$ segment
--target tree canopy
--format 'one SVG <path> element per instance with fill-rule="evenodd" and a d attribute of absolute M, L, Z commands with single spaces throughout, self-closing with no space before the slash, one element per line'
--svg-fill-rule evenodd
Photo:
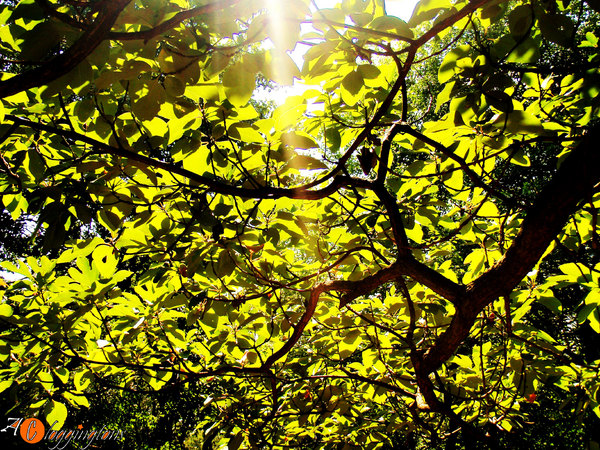
<path fill-rule="evenodd" d="M 311 0 L 26 0 L 0 2 L 0 55 L 1 59 L 0 196 L 13 221 L 27 221 L 19 233 L 23 248 L 1 263 L 9 273 L 0 306 L 0 391 L 50 424 L 89 404 L 100 389 L 148 393 L 192 385 L 201 387 L 204 409 L 196 430 L 203 447 L 376 448 L 417 432 L 433 440 L 451 439 L 459 432 L 474 439 L 519 429 L 528 421 L 526 411 L 545 387 L 557 388 L 573 401 L 566 407 L 600 414 L 599 353 L 591 349 L 600 332 L 599 138 L 600 68 L 598 0 L 420 0 L 408 22 L 387 13 L 386 0 L 343 0 L 328 9 Z M 300 80 L 308 87 L 276 104 L 262 104 L 255 95 L 266 86 L 289 85 Z M 298 45 L 307 49 L 300 69 L 289 54 Z"/>

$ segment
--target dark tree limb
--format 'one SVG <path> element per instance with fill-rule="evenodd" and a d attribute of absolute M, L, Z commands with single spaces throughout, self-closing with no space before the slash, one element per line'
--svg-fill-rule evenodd
<path fill-rule="evenodd" d="M 274 363 L 283 357 L 296 345 L 314 314 L 320 297 L 323 293 L 333 291 L 343 293 L 339 307 L 342 308 L 358 297 L 368 294 L 377 288 L 385 284 L 399 279 L 403 276 L 409 276 L 415 280 L 422 283 L 446 298 L 453 300 L 462 294 L 462 287 L 413 258 L 407 256 L 404 260 L 395 263 L 388 267 L 381 270 L 374 274 L 357 281 L 335 280 L 319 284 L 312 289 L 303 314 L 299 320 L 294 326 L 294 330 L 291 336 L 282 347 L 270 356 L 263 365 L 263 369 L 270 369 Z"/>
<path fill-rule="evenodd" d="M 246 188 L 232 185 L 232 184 L 203 176 L 179 166 L 122 148 L 115 147 L 73 131 L 56 127 L 43 123 L 35 122 L 12 115 L 6 115 L 6 119 L 18 125 L 58 135 L 75 142 L 80 142 L 91 146 L 90 154 L 108 154 L 124 158 L 141 163 L 149 167 L 160 169 L 185 177 L 192 183 L 199 184 L 210 188 L 212 192 L 239 197 L 262 199 L 275 199 L 284 197 L 297 199 L 314 200 L 325 198 L 344 186 L 370 188 L 368 180 L 355 179 L 345 176 L 336 176 L 332 182 L 323 188 L 314 190 L 308 189 L 309 185 L 290 188 L 267 187 L 253 188 Z"/>
<path fill-rule="evenodd" d="M 489 304 L 517 286 L 526 275 L 538 262 L 544 252 L 564 226 L 570 215 L 576 211 L 579 204 L 600 180 L 600 154 L 597 143 L 600 138 L 600 126 L 595 126 L 566 158 L 550 182 L 545 186 L 528 212 L 515 239 L 503 257 L 492 268 L 468 285 L 464 295 L 457 304 L 457 311 L 448 328 L 424 355 L 423 370 L 430 374 L 448 360 L 467 336 L 479 313 Z"/>
<path fill-rule="evenodd" d="M 70 48 L 38 67 L 0 82 L 0 98 L 7 97 L 32 88 L 46 85 L 71 71 L 89 55 L 93 52 L 100 43 L 104 40 L 123 9 L 132 0 L 105 0 L 95 20 L 89 27 Z"/>

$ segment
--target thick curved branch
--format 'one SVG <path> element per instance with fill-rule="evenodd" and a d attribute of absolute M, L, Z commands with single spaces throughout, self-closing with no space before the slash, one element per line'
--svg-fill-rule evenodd
<path fill-rule="evenodd" d="M 320 295 L 328 289 L 325 284 L 322 284 L 317 286 L 312 290 L 304 313 L 296 325 L 294 325 L 294 330 L 291 336 L 280 349 L 273 353 L 264 363 L 262 367 L 263 370 L 267 370 L 271 368 L 274 363 L 283 357 L 297 344 L 310 320 L 314 314 Z"/>
<path fill-rule="evenodd" d="M 347 176 L 336 176 L 330 184 L 321 189 L 309 191 L 308 186 L 289 188 L 263 187 L 257 188 L 245 188 L 236 186 L 200 175 L 194 172 L 167 162 L 162 161 L 122 148 L 114 147 L 81 134 L 72 131 L 25 119 L 12 115 L 6 115 L 6 119 L 11 121 L 15 124 L 28 127 L 32 129 L 48 132 L 64 137 L 68 140 L 89 144 L 94 150 L 90 153 L 103 154 L 108 154 L 129 159 L 157 169 L 161 169 L 187 178 L 194 183 L 206 186 L 216 193 L 248 198 L 265 199 L 289 198 L 309 200 L 318 200 L 329 196 L 344 186 L 367 187 L 365 180 L 353 179 Z"/>
<path fill-rule="evenodd" d="M 454 304 L 458 303 L 464 295 L 465 290 L 464 286 L 458 284 L 447 278 L 440 273 L 410 256 L 398 260 L 395 264 L 398 268 L 399 274 L 408 276 L 417 282 L 427 287 L 443 298 Z"/>
<path fill-rule="evenodd" d="M 304 313 L 294 327 L 292 335 L 281 348 L 271 355 L 261 367 L 268 370 L 277 361 L 283 357 L 296 345 L 305 329 L 315 312 L 320 296 L 325 292 L 338 291 L 346 294 L 341 298 L 339 308 L 343 307 L 358 297 L 368 294 L 380 286 L 406 275 L 426 285 L 439 294 L 450 300 L 455 300 L 462 292 L 461 287 L 413 258 L 406 257 L 404 261 L 397 262 L 388 267 L 381 270 L 374 274 L 357 281 L 334 280 L 315 286 L 311 291 Z"/>
<path fill-rule="evenodd" d="M 376 273 L 357 281 L 335 280 L 317 285 L 312 289 L 303 314 L 295 326 L 292 334 L 282 347 L 271 355 L 262 366 L 263 370 L 270 369 L 274 363 L 286 355 L 299 341 L 304 331 L 314 314 L 321 295 L 325 292 L 335 291 L 345 293 L 340 300 L 340 309 L 358 297 L 368 294 L 377 288 L 387 283 L 398 279 L 404 276 L 409 276 L 415 280 L 429 287 L 435 292 L 453 302 L 464 293 L 462 287 L 430 268 L 411 257 L 407 257 Z"/>
<path fill-rule="evenodd" d="M 374 189 L 375 193 L 383 204 L 387 211 L 391 226 L 394 240 L 397 248 L 399 257 L 404 258 L 412 258 L 409 248 L 409 244 L 401 214 L 397 204 L 396 197 L 392 196 L 382 183 L 376 183 Z"/>
<path fill-rule="evenodd" d="M 45 85 L 68 73 L 93 52 L 96 48 L 106 37 L 122 10 L 132 0 L 105 0 L 96 19 L 70 48 L 38 67 L 0 82 L 0 98 L 7 97 L 34 87 Z"/>
<path fill-rule="evenodd" d="M 393 265 L 389 267 L 381 270 L 375 274 L 358 281 L 352 281 L 336 280 L 320 284 L 314 287 L 311 291 L 309 299 L 306 305 L 305 311 L 294 328 L 292 335 L 281 348 L 274 353 L 267 359 L 263 365 L 262 369 L 269 369 L 275 362 L 283 357 L 297 344 L 310 320 L 313 316 L 322 293 L 331 291 L 344 292 L 347 294 L 340 299 L 340 308 L 344 306 L 357 297 L 367 294 L 383 284 L 394 280 L 398 275 L 398 267 Z"/>
<path fill-rule="evenodd" d="M 600 138 L 600 126 L 596 125 L 590 132 L 566 158 L 552 179 L 541 192 L 523 221 L 519 233 L 503 257 L 490 269 L 466 287 L 465 293 L 457 305 L 457 311 L 448 328 L 424 356 L 423 370 L 430 373 L 438 368 L 452 355 L 467 336 L 478 315 L 484 307 L 514 288 L 538 262 L 544 252 L 564 226 L 570 215 L 576 211 L 578 205 L 593 189 L 600 180 L 600 153 L 597 148 L 597 143 Z"/>

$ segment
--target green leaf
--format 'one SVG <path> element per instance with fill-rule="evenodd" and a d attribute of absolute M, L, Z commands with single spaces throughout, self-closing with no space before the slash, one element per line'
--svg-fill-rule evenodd
<path fill-rule="evenodd" d="M 106 227 L 109 231 L 116 231 L 121 225 L 121 220 L 114 212 L 103 210 L 98 213 L 98 219 L 99 223 Z"/>
<path fill-rule="evenodd" d="M 270 50 L 264 54 L 264 66 L 260 69 L 265 76 L 276 83 L 286 86 L 292 85 L 294 81 L 294 78 L 300 78 L 300 71 L 291 57 L 288 53 L 275 50 Z"/>
<path fill-rule="evenodd" d="M 527 5 L 520 5 L 511 11 L 508 17 L 509 26 L 511 34 L 517 39 L 526 34 L 529 30 L 533 23 L 533 11 L 531 6 Z"/>
<path fill-rule="evenodd" d="M 225 94 L 228 101 L 235 106 L 242 106 L 246 105 L 252 96 L 256 85 L 255 82 L 255 77 L 256 73 L 249 64 L 243 62 L 239 62 L 232 65 L 223 73 L 222 82 L 225 89 Z"/>
<path fill-rule="evenodd" d="M 274 46 L 279 50 L 283 52 L 294 49 L 299 38 L 301 29 L 301 25 L 299 21 L 293 19 L 286 21 L 284 26 L 282 26 L 282 17 L 272 16 L 266 21 L 266 31 Z"/>
<path fill-rule="evenodd" d="M 55 369 L 54 372 L 63 384 L 67 384 L 69 380 L 69 372 L 65 367 L 62 367 Z"/>
<path fill-rule="evenodd" d="M 115 273 L 117 266 L 117 261 L 114 255 L 115 249 L 107 245 L 100 245 L 92 252 L 93 266 L 99 273 L 101 278 L 108 279 L 113 277 Z"/>
<path fill-rule="evenodd" d="M 179 97 L 185 93 L 185 83 L 179 78 L 175 76 L 167 76 L 164 81 L 164 87 L 167 94 L 175 97 Z"/>
<path fill-rule="evenodd" d="M 355 345 L 356 347 L 356 342 L 359 337 L 361 334 L 361 330 L 357 328 L 351 330 L 344 336 L 343 341 L 346 344 L 351 345 Z"/>
<path fill-rule="evenodd" d="M 87 60 L 84 60 L 76 66 L 68 75 L 64 77 L 66 84 L 73 89 L 80 88 L 90 83 L 90 80 L 94 79 L 94 72 L 91 66 Z"/>
<path fill-rule="evenodd" d="M 520 43 L 513 52 L 509 55 L 508 60 L 509 62 L 513 62 L 525 64 L 532 64 L 539 60 L 540 56 L 540 47 L 538 41 L 530 37 L 519 41 Z"/>
<path fill-rule="evenodd" d="M 151 80 L 139 87 L 139 90 L 132 91 L 136 84 L 132 83 L 132 88 L 131 92 L 132 98 L 132 111 L 141 121 L 151 121 L 158 113 L 162 104 L 165 100 L 165 92 L 163 87 L 155 80 Z"/>
<path fill-rule="evenodd" d="M 600 334 L 600 313 L 597 307 L 593 309 L 587 317 L 589 325 L 595 332 Z"/>
<path fill-rule="evenodd" d="M 454 74 L 456 70 L 457 66 L 457 62 L 461 59 L 465 58 L 469 55 L 470 51 L 470 46 L 466 45 L 462 45 L 454 48 L 445 56 L 443 61 L 438 70 L 438 80 L 440 83 L 444 83 L 450 79 Z"/>
<path fill-rule="evenodd" d="M 497 109 L 502 112 L 509 113 L 513 111 L 514 109 L 511 96 L 509 96 L 506 92 L 495 89 L 484 92 L 486 99 L 489 103 Z"/>
<path fill-rule="evenodd" d="M 590 32 L 586 32 L 586 39 L 581 43 L 580 47 L 589 47 L 593 48 L 598 47 L 598 42 L 599 40 L 597 36 Z"/>
<path fill-rule="evenodd" d="M 414 35 L 411 29 L 405 21 L 397 17 L 387 15 L 378 17 L 371 22 L 367 27 L 374 30 L 387 32 L 389 31 L 393 32 L 401 38 L 413 39 Z"/>
<path fill-rule="evenodd" d="M 516 165 L 522 166 L 525 167 L 529 167 L 531 166 L 531 162 L 529 157 L 527 156 L 523 150 L 520 150 L 513 154 L 511 159 L 510 162 Z"/>
<path fill-rule="evenodd" d="M 4 392 L 5 391 L 10 388 L 13 383 L 13 380 L 2 380 L 4 381 L 0 381 L 0 393 Z"/>
<path fill-rule="evenodd" d="M 288 132 L 286 133 L 282 133 L 281 138 L 281 142 L 285 145 L 290 147 L 303 149 L 318 148 L 318 144 L 310 137 L 296 132 Z"/>
<path fill-rule="evenodd" d="M 363 79 L 364 80 L 375 80 L 379 78 L 382 74 L 380 69 L 376 66 L 372 64 L 360 64 L 356 69 Z"/>
<path fill-rule="evenodd" d="M 86 369 L 82 371 L 77 372 L 74 377 L 74 383 L 75 387 L 78 392 L 83 392 L 91 383 L 92 379 L 92 375 L 90 371 Z"/>
<path fill-rule="evenodd" d="M 61 429 L 63 426 L 68 414 L 67 408 L 64 404 L 54 400 L 53 400 L 48 403 L 45 409 L 46 413 L 46 421 L 51 428 L 55 429 Z"/>
<path fill-rule="evenodd" d="M 491 4 L 482 8 L 480 15 L 482 19 L 487 20 L 493 21 L 499 19 L 504 12 L 505 12 L 505 8 L 503 6 L 504 3 L 499 4 L 495 3 Z"/>
<path fill-rule="evenodd" d="M 0 304 L 0 317 L 7 318 L 12 316 L 13 312 L 13 310 L 11 306 L 7 304 L 3 303 L 4 304 Z"/>
<path fill-rule="evenodd" d="M 223 277 L 231 275 L 234 271 L 236 267 L 236 263 L 235 259 L 231 256 L 230 252 L 224 249 L 219 255 L 215 269 L 217 276 Z"/>
<path fill-rule="evenodd" d="M 339 151 L 341 144 L 341 136 L 339 132 L 334 128 L 328 128 L 325 133 L 326 141 L 327 146 L 330 151 Z"/>
<path fill-rule="evenodd" d="M 206 70 L 206 75 L 209 80 L 214 77 L 223 71 L 228 65 L 232 58 L 230 54 L 223 53 L 218 51 L 212 53 L 210 61 Z"/>
<path fill-rule="evenodd" d="M 151 388 L 155 390 L 160 390 L 172 377 L 173 373 L 166 371 L 160 371 L 156 373 L 156 376 L 151 376 L 148 381 Z"/>
<path fill-rule="evenodd" d="M 343 88 L 347 91 L 353 96 L 356 96 L 363 87 L 364 85 L 364 80 L 361 74 L 357 71 L 352 71 L 350 72 L 343 78 L 342 83 Z"/>
<path fill-rule="evenodd" d="M 494 44 L 491 50 L 492 56 L 495 58 L 502 59 L 506 58 L 510 62 L 526 64 L 534 64 L 540 57 L 540 50 L 538 41 L 532 37 L 522 38 L 517 42 L 513 37 L 506 35 L 497 40 Z"/>
<path fill-rule="evenodd" d="M 562 303 L 550 292 L 546 294 L 539 297 L 538 301 L 547 308 L 558 316 L 562 311 Z"/>
<path fill-rule="evenodd" d="M 544 37 L 550 41 L 562 46 L 567 47 L 572 46 L 573 42 L 574 25 L 572 21 L 568 16 L 560 14 L 545 14 L 539 18 L 540 29 Z"/>
<path fill-rule="evenodd" d="M 417 2 L 408 24 L 411 28 L 413 28 L 423 22 L 435 18 L 437 14 L 446 9 L 450 9 L 452 7 L 452 3 L 448 0 L 421 0 Z"/>
<path fill-rule="evenodd" d="M 59 45 L 61 36 L 54 22 L 49 21 L 45 21 L 38 24 L 32 29 L 21 35 L 19 39 L 23 40 L 20 44 L 21 51 L 20 55 L 23 60 L 35 62 L 36 61 L 41 61 Z M 40 35 L 45 38 L 40 39 Z"/>
<path fill-rule="evenodd" d="M 36 181 L 43 180 L 46 167 L 43 159 L 35 148 L 30 148 L 27 153 L 28 167 L 30 172 L 33 176 Z"/>
<path fill-rule="evenodd" d="M 505 128 L 513 134 L 533 134 L 538 135 L 543 133 L 544 131 L 543 125 L 539 119 L 526 111 L 516 110 L 509 113 L 503 113 L 498 116 L 494 122 L 495 126 L 501 128 Z"/>
<path fill-rule="evenodd" d="M 307 170 L 328 169 L 328 166 L 323 162 L 313 157 L 306 155 L 296 155 L 288 162 L 288 166 L 300 170 Z"/>
<path fill-rule="evenodd" d="M 76 395 L 69 392 L 64 392 L 62 395 L 69 403 L 75 406 L 82 406 L 87 408 L 91 407 L 89 401 L 86 397 L 85 395 Z"/>
<path fill-rule="evenodd" d="M 577 323 L 582 324 L 594 310 L 598 308 L 598 304 L 589 304 L 582 307 L 577 314 Z"/>

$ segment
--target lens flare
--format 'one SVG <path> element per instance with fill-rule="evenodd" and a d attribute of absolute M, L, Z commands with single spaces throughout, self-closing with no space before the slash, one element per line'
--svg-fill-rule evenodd
<path fill-rule="evenodd" d="M 267 34 L 272 44 L 272 48 L 267 52 L 265 64 L 266 63 L 269 78 L 283 85 L 292 85 L 294 76 L 299 76 L 299 72 L 298 68 L 288 53 L 294 50 L 300 34 L 300 21 L 297 14 L 295 14 L 294 1 L 265 0 L 265 4 L 267 12 L 265 25 L 267 30 Z"/>

